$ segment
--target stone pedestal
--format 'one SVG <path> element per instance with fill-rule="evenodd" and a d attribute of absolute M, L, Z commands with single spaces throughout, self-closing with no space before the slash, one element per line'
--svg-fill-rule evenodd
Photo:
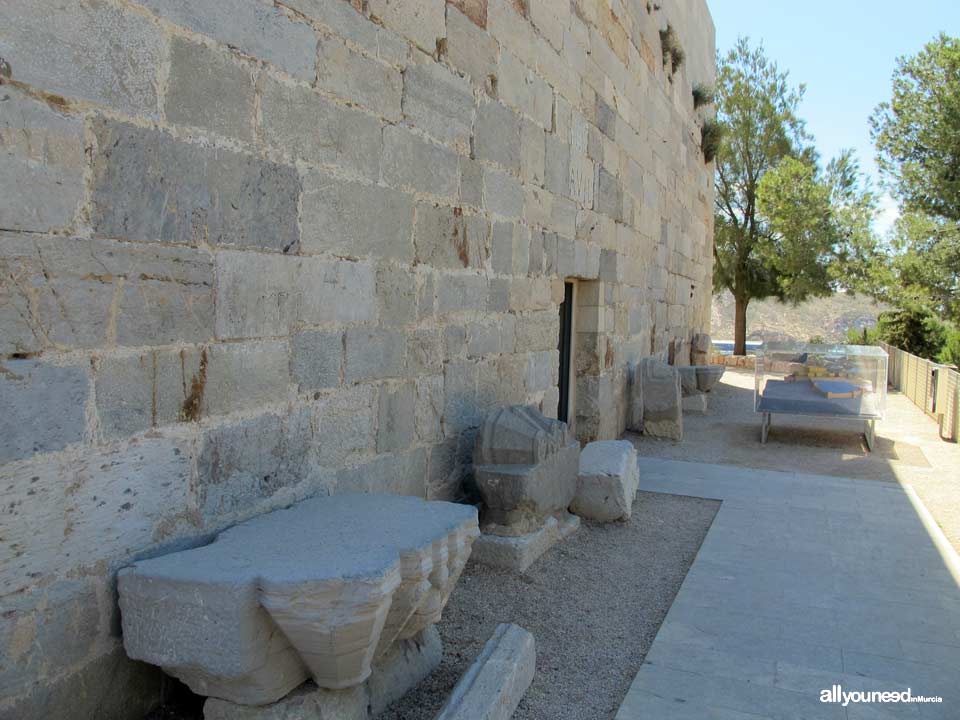
<path fill-rule="evenodd" d="M 120 571 L 118 580 L 125 649 L 130 657 L 160 666 L 198 693 L 243 705 L 262 705 L 275 702 L 309 679 L 325 690 L 349 689 L 367 681 L 374 660 L 384 657 L 396 641 L 412 638 L 439 620 L 443 608 L 469 556 L 474 538 L 480 533 L 474 507 L 407 497 L 375 495 L 343 495 L 310 499 L 285 509 L 271 512 L 228 529 L 207 546 L 139 562 Z"/>
<path fill-rule="evenodd" d="M 680 441 L 683 436 L 680 375 L 677 368 L 667 365 L 652 358 L 647 358 L 642 361 L 641 370 L 641 377 L 643 397 L 643 420 L 644 434 L 654 437 L 665 438 Z"/>
<path fill-rule="evenodd" d="M 706 414 L 708 407 L 708 395 L 701 393 L 682 397 L 682 410 L 684 414 Z"/>
<path fill-rule="evenodd" d="M 474 556 L 477 561 L 523 571 L 554 543 L 573 532 L 579 525 L 579 521 L 570 517 L 566 511 L 576 491 L 580 446 L 571 436 L 565 423 L 547 418 L 533 407 L 514 406 L 495 411 L 486 418 L 478 433 L 474 455 L 476 483 L 484 504 L 481 520 L 483 535 L 477 542 Z"/>
<path fill-rule="evenodd" d="M 319 688 L 311 680 L 303 684 L 275 703 L 260 706 L 242 705 L 215 698 L 208 699 L 204 705 L 204 720 L 371 720 L 424 679 L 439 666 L 442 659 L 442 642 L 435 626 L 431 626 L 412 638 L 394 643 L 384 656 L 373 663 L 370 677 L 363 683 L 343 690 L 330 690 Z"/>

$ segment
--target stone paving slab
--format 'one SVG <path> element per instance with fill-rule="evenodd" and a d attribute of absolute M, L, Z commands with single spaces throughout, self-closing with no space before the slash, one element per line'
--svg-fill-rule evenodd
<path fill-rule="evenodd" d="M 641 490 L 723 500 L 721 508 L 642 666 L 616 716 L 616 720 L 683 720 L 690 718 L 793 720 L 803 718 L 880 718 L 960 718 L 960 559 L 911 488 L 891 483 L 639 457 Z M 942 704 L 837 704 L 820 702 L 820 691 L 839 684 L 846 691 L 911 691 L 915 695 L 940 695 Z"/>

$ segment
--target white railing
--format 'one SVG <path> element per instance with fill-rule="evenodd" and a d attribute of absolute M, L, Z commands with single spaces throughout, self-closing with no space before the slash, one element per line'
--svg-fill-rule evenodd
<path fill-rule="evenodd" d="M 939 422 L 941 439 L 957 442 L 960 431 L 960 373 L 949 366 L 942 365 L 919 357 L 882 342 L 879 345 L 888 353 L 888 384 L 901 392 L 926 413 Z"/>

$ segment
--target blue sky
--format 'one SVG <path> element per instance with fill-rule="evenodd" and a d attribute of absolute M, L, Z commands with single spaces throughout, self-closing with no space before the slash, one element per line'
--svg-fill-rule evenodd
<path fill-rule="evenodd" d="M 879 185 L 869 131 L 868 118 L 876 105 L 890 96 L 892 75 L 897 56 L 914 53 L 941 31 L 960 36 L 960 0 L 914 0 L 910 2 L 886 0 L 803 0 L 707 0 L 716 26 L 717 49 L 722 52 L 733 46 L 740 35 L 749 36 L 753 44 L 761 39 L 768 56 L 789 73 L 793 84 L 806 83 L 807 91 L 801 110 L 825 162 L 844 148 L 854 148 L 863 168 L 875 178 L 875 185 Z M 897 216 L 893 201 L 885 197 L 878 227 L 884 231 Z"/>

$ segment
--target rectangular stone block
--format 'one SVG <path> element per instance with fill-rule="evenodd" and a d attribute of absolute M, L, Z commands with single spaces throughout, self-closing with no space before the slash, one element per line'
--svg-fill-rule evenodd
<path fill-rule="evenodd" d="M 293 9 L 328 28 L 341 37 L 362 48 L 375 57 L 378 52 L 378 26 L 360 12 L 349 2 L 330 2 L 326 0 L 283 0 L 281 4 Z"/>
<path fill-rule="evenodd" d="M 347 102 L 356 103 L 389 121 L 398 121 L 401 116 L 401 97 L 403 85 L 399 71 L 395 68 L 370 59 L 350 49 L 340 40 L 334 37 L 326 36 L 321 38 L 319 45 L 318 68 L 316 87 L 335 95 Z"/>
<path fill-rule="evenodd" d="M 254 84 L 250 67 L 239 62 L 227 53 L 174 36 L 171 40 L 169 77 L 163 105 L 167 121 L 175 124 L 199 127 L 229 137 L 249 141 L 253 139 L 254 112 Z"/>
<path fill-rule="evenodd" d="M 395 330 L 381 329 L 355 328 L 347 331 L 346 340 L 345 381 L 351 383 L 366 380 L 403 376 L 405 364 L 405 349 L 406 345 L 403 333 Z"/>
<path fill-rule="evenodd" d="M 443 380 L 442 375 L 418 378 L 416 382 L 416 403 L 414 419 L 417 440 L 422 443 L 430 443 L 437 442 L 442 439 L 442 422 L 444 407 Z"/>
<path fill-rule="evenodd" d="M 416 398 L 415 385 L 411 380 L 400 384 L 382 386 L 379 393 L 379 401 L 376 449 L 379 453 L 408 449 L 415 441 L 415 423 L 410 420 L 415 418 L 415 406 Z"/>
<path fill-rule="evenodd" d="M 367 4 L 371 15 L 379 20 L 385 26 L 408 38 L 430 55 L 437 49 L 437 41 L 445 36 L 445 0 L 405 0 L 401 3 L 390 0 L 369 0 Z"/>
<path fill-rule="evenodd" d="M 421 192 L 440 197 L 452 198 L 457 196 L 458 188 L 458 156 L 452 151 L 440 145 L 428 142 L 416 136 L 408 130 L 398 126 L 386 126 L 383 132 L 383 165 L 382 174 L 384 181 L 395 187 L 408 187 Z"/>
<path fill-rule="evenodd" d="M 163 40 L 161 28 L 134 8 L 114 3 L 66 0 L 55 7 L 30 0 L 7 0 L 0 5 L 0 26 L 7 29 L 0 41 L 0 56 L 10 64 L 12 78 L 47 92 L 91 101 L 121 112 L 154 118 L 157 112 L 158 72 L 163 56 Z"/>
<path fill-rule="evenodd" d="M 0 228 L 35 232 L 43 232 L 70 227 L 82 196 L 85 161 L 82 119 L 68 114 L 55 106 L 30 97 L 18 88 L 8 84 L 3 86 L 0 101 L 0 184 L 3 189 L 3 199 L 0 203 Z"/>
<path fill-rule="evenodd" d="M 467 325 L 467 352 L 469 357 L 478 358 L 484 356 L 501 352 L 500 329 L 498 325 L 475 322 Z"/>
<path fill-rule="evenodd" d="M 458 361 L 447 363 L 444 367 L 444 407 L 443 420 L 444 436 L 455 437 L 468 428 L 479 426 L 483 418 L 484 411 L 479 402 L 478 393 L 478 367 L 474 362 Z"/>
<path fill-rule="evenodd" d="M 342 107 L 322 97 L 311 89 L 287 84 L 266 77 L 262 80 L 261 105 L 261 130 L 264 141 L 285 154 L 314 163 L 335 165 L 374 181 L 378 180 L 380 174 L 381 124 L 379 120 L 360 111 Z"/>
<path fill-rule="evenodd" d="M 597 212 L 605 214 L 615 220 L 622 220 L 622 208 L 621 187 L 618 179 L 604 168 L 601 165 L 598 169 L 595 205 Z"/>
<path fill-rule="evenodd" d="M 406 121 L 418 127 L 436 139 L 455 148 L 458 152 L 466 154 L 469 150 L 474 108 L 474 97 L 469 83 L 439 63 L 427 60 L 419 64 L 408 66 L 403 75 L 403 114 Z"/>
<path fill-rule="evenodd" d="M 413 259 L 412 231 L 413 223 L 413 200 L 410 195 L 390 188 L 347 181 L 320 171 L 305 175 L 301 227 L 301 253 L 308 254 L 325 252 L 341 256 L 374 256 L 409 262 Z"/>
<path fill-rule="evenodd" d="M 376 388 L 370 385 L 359 385 L 338 390 L 324 397 L 314 406 L 312 423 L 317 430 L 317 462 L 324 468 L 340 470 L 344 465 L 356 465 L 369 459 L 374 454 L 376 442 L 377 396 Z"/>
<path fill-rule="evenodd" d="M 520 127 L 521 167 L 521 176 L 524 182 L 538 186 L 543 186 L 545 177 L 545 135 L 543 129 L 529 120 L 522 118 Z"/>
<path fill-rule="evenodd" d="M 304 407 L 282 415 L 268 414 L 213 428 L 204 433 L 197 461 L 197 499 L 199 510 L 203 517 L 220 523 L 239 514 L 247 514 L 276 494 L 283 492 L 291 493 L 298 485 L 310 486 L 314 493 L 321 489 L 314 453 L 315 434 L 310 411 Z"/>
<path fill-rule="evenodd" d="M 336 475 L 336 487 L 338 493 L 373 493 L 425 497 L 428 468 L 428 454 L 425 448 L 420 447 L 402 452 L 377 455 L 371 459 L 360 459 L 359 464 L 339 470 Z M 395 651 L 399 645 L 416 641 L 403 641 L 393 646 Z M 365 702 L 362 706 L 365 712 L 368 706 Z"/>
<path fill-rule="evenodd" d="M 216 344 L 209 347 L 206 352 L 206 370 L 204 387 L 200 388 L 203 415 L 215 415 L 253 409 L 266 405 L 280 403 L 286 400 L 290 380 L 289 367 L 289 351 L 286 339 L 251 343 Z"/>
<path fill-rule="evenodd" d="M 484 207 L 490 212 L 508 218 L 519 218 L 523 215 L 524 197 L 519 179 L 511 174 L 484 167 Z"/>
<path fill-rule="evenodd" d="M 389 327 L 399 327 L 413 324 L 417 319 L 417 293 L 416 276 L 409 267 L 383 262 L 377 267 L 376 292 L 379 318 L 381 325 Z"/>
<path fill-rule="evenodd" d="M 483 24 L 478 24 L 448 1 L 446 13 L 446 52 L 444 59 L 457 69 L 471 77 L 474 84 L 485 86 L 496 73 L 498 46 L 494 38 L 482 30 Z M 479 0 L 483 2 L 485 15 L 485 0 Z"/>
<path fill-rule="evenodd" d="M 8 511 L 5 516 L 5 533 L 17 544 L 18 562 L 5 564 L 0 571 L 0 592 L 6 595 L 56 576 L 83 576 L 106 564 L 115 568 L 117 563 L 163 539 L 176 528 L 176 516 L 187 511 L 191 472 L 191 452 L 187 443 L 166 438 L 147 438 L 103 449 L 86 448 L 80 453 L 45 455 L 4 468 L 7 478 L 0 487 L 0 501 Z"/>
<path fill-rule="evenodd" d="M 292 380 L 298 384 L 301 392 L 319 389 L 337 387 L 340 383 L 343 367 L 343 360 L 345 341 L 343 332 L 305 331 L 292 336 L 290 340 L 290 372 Z"/>
<path fill-rule="evenodd" d="M 497 86 L 499 98 L 529 117 L 542 127 L 550 129 L 552 125 L 553 93 L 549 85 L 507 50 L 502 47 L 497 72 L 498 81 Z"/>
<path fill-rule="evenodd" d="M 460 201 L 475 208 L 483 208 L 483 166 L 475 160 L 462 156 L 459 163 L 460 179 Z"/>
<path fill-rule="evenodd" d="M 210 340 L 213 334 L 213 265 L 207 253 L 190 248 L 161 247 L 155 244 L 140 245 L 77 238 L 0 235 L 0 353 L 33 353 L 52 347 L 98 347 L 112 345 L 134 346 Z"/>
<path fill-rule="evenodd" d="M 170 21 L 234 47 L 250 55 L 267 61 L 301 80 L 313 81 L 316 67 L 317 41 L 315 33 L 309 25 L 291 19 L 271 4 L 241 0 L 221 0 L 215 3 L 197 3 L 192 0 L 143 0 L 141 4 Z"/>
<path fill-rule="evenodd" d="M 296 257 L 235 251 L 220 251 L 216 258 L 217 277 L 216 330 L 220 339 L 287 335 L 300 326 L 373 321 L 376 317 L 375 274 L 371 264 L 314 257 Z"/>
<path fill-rule="evenodd" d="M 465 215 L 460 209 L 421 203 L 417 205 L 414 239 L 416 262 L 436 268 L 483 268 L 490 253 L 490 222 L 482 215 Z"/>
<path fill-rule="evenodd" d="M 473 154 L 475 158 L 500 164 L 518 174 L 520 167 L 520 147 L 519 118 L 512 110 L 493 100 L 482 103 L 478 106 L 474 129 Z"/>
<path fill-rule="evenodd" d="M 545 171 L 545 180 L 544 185 L 549 191 L 558 195 L 570 196 L 570 146 L 555 135 L 549 132 L 546 136 Z"/>
<path fill-rule="evenodd" d="M 89 382 L 86 368 L 82 365 L 57 366 L 37 360 L 8 360 L 0 364 L 0 406 L 5 410 L 0 416 L 0 462 L 7 462 L 62 449 L 83 439 L 86 426 L 85 407 L 89 393 Z"/>
<path fill-rule="evenodd" d="M 437 291 L 437 313 L 441 316 L 467 311 L 474 312 L 481 312 L 487 309 L 488 286 L 484 277 L 471 274 L 445 274 L 439 276 Z"/>
<path fill-rule="evenodd" d="M 167 133 L 98 117 L 92 124 L 98 147 L 93 160 L 91 223 L 96 236 L 175 243 L 247 246 L 295 253 L 299 241 L 298 216 L 300 181 L 296 169 L 231 151 L 213 149 L 177 140 Z"/>

